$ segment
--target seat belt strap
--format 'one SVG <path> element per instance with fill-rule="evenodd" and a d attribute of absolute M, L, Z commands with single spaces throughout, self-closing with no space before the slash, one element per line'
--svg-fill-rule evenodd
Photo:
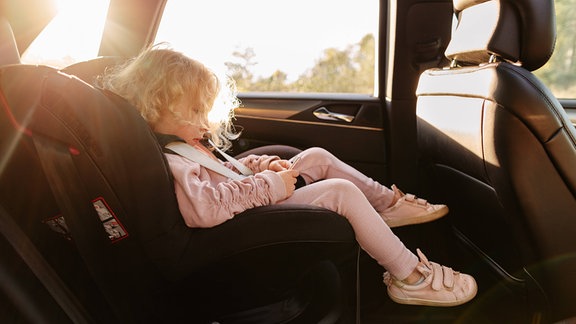
<path fill-rule="evenodd" d="M 169 143 L 164 147 L 184 157 L 226 177 L 233 180 L 243 180 L 246 176 L 239 174 L 228 168 L 222 164 L 206 155 L 190 145 L 183 142 L 178 141 Z"/>
<path fill-rule="evenodd" d="M 209 144 L 220 154 L 227 160 L 239 171 L 245 176 L 249 176 L 255 174 L 250 169 L 236 159 L 227 154 L 223 151 L 217 147 L 211 139 L 208 139 Z"/>

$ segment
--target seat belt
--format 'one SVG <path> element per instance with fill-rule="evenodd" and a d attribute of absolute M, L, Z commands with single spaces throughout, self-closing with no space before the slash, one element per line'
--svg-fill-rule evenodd
<path fill-rule="evenodd" d="M 94 321 L 83 306 L 69 289 L 56 272 L 50 265 L 19 226 L 0 204 L 0 231 L 17 253 L 43 285 L 73 323 L 96 323 Z"/>
<path fill-rule="evenodd" d="M 168 144 L 164 147 L 184 157 L 226 177 L 233 180 L 241 180 L 253 173 L 248 168 L 244 166 L 238 161 L 218 149 L 217 149 L 226 159 L 231 158 L 230 162 L 238 169 L 242 172 L 242 170 L 236 166 L 236 163 L 242 165 L 244 169 L 248 170 L 249 174 L 239 174 L 228 168 L 222 164 L 203 153 L 189 144 L 179 141 L 168 143 Z M 237 161 L 235 163 L 231 161 Z"/>
<path fill-rule="evenodd" d="M 215 145 L 215 144 L 212 140 L 208 138 L 208 143 L 220 154 L 227 160 L 238 170 L 244 175 L 247 176 L 253 175 L 253 172 L 247 167 L 236 159 L 227 154 Z"/>

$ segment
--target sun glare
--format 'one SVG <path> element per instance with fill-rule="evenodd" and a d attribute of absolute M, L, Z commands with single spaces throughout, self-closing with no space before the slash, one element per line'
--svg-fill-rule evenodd
<path fill-rule="evenodd" d="M 217 97 L 208 116 L 209 121 L 213 123 L 220 123 L 224 121 L 229 119 L 231 114 L 233 114 L 233 110 L 238 107 L 240 103 L 236 96 L 236 89 L 233 81 L 226 76 L 225 74 L 217 73 L 217 75 L 220 80 L 220 89 Z"/>
<path fill-rule="evenodd" d="M 96 57 L 98 52 L 109 4 L 109 0 L 57 0 L 58 13 L 34 41 L 22 56 L 22 62 L 30 64 L 42 64 L 61 68 L 76 62 Z"/>

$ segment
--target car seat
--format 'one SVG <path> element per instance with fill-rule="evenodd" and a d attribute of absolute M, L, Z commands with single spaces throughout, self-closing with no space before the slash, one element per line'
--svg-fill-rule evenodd
<path fill-rule="evenodd" d="M 513 314 L 515 310 L 508 305 L 513 298 L 528 310 L 527 321 L 556 321 L 576 316 L 575 302 L 576 289 L 576 131 L 559 102 L 545 85 L 531 73 L 546 63 L 552 54 L 556 37 L 554 0 L 491 1 L 453 0 L 457 22 L 445 55 L 451 62 L 450 67 L 430 69 L 421 74 L 417 90 L 418 143 L 431 197 L 447 203 L 451 210 L 450 219 L 456 237 L 473 251 L 474 258 L 469 262 L 477 271 L 480 287 L 485 289 L 484 301 L 491 298 L 497 285 L 505 286 L 506 296 L 498 300 L 490 311 Z M 485 281 L 480 268 L 494 274 L 494 282 Z"/>
<path fill-rule="evenodd" d="M 273 323 L 322 322 L 331 323 L 354 317 L 347 312 L 354 296 L 345 302 L 346 295 L 355 292 L 355 265 L 358 249 L 351 227 L 343 217 L 325 209 L 300 205 L 259 207 L 249 210 L 215 228 L 193 229 L 186 227 L 178 210 L 171 176 L 161 149 L 150 129 L 134 108 L 121 98 L 93 87 L 76 77 L 46 66 L 10 65 L 0 68 L 0 150 L 2 157 L 0 172 L 0 204 L 30 238 L 86 310 L 87 322 L 170 322 Z"/>

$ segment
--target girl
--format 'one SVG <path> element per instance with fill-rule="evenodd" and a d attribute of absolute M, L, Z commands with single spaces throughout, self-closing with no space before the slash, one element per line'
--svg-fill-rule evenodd
<path fill-rule="evenodd" d="M 236 138 L 231 121 L 234 109 L 239 105 L 232 82 L 221 82 L 216 75 L 201 63 L 172 50 L 153 47 L 144 51 L 136 58 L 117 68 L 107 72 L 101 81 L 103 87 L 123 97 L 136 107 L 155 132 L 177 136 L 209 158 L 236 171 L 246 166 L 252 175 L 234 180 L 186 157 L 176 154 L 166 154 L 175 182 L 175 188 L 180 210 L 188 227 L 211 227 L 216 226 L 253 207 L 272 204 L 308 204 L 327 208 L 345 217 L 351 225 L 361 247 L 385 269 L 384 279 L 390 297 L 398 303 L 440 306 L 460 305 L 472 299 L 477 291 L 476 281 L 471 276 L 427 260 L 421 251 L 417 250 L 418 256 L 409 251 L 389 227 L 427 222 L 444 216 L 449 210 L 445 205 L 435 205 L 409 194 L 404 194 L 394 186 L 389 189 L 364 175 L 321 148 L 312 148 L 302 151 L 291 161 L 299 160 L 296 164 L 275 156 L 251 155 L 239 160 L 243 166 L 236 168 L 229 162 L 221 162 L 202 142 L 207 136 L 216 147 L 229 148 L 231 139 Z M 296 190 L 297 177 L 303 178 L 306 184 Z M 218 120 L 210 119 L 217 113 L 225 117 Z"/>

